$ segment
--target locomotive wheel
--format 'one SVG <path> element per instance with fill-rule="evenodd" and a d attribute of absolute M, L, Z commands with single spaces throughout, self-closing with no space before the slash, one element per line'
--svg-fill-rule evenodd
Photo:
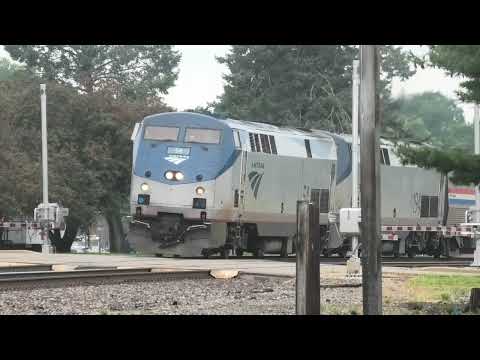
<path fill-rule="evenodd" d="M 280 257 L 283 258 L 287 258 L 288 256 L 288 247 L 287 249 L 288 243 L 288 239 L 285 239 L 282 244 L 281 252 L 280 253 Z"/>
<path fill-rule="evenodd" d="M 346 251 L 344 250 L 342 250 L 338 252 L 339 257 L 344 258 L 346 257 Z"/>
<path fill-rule="evenodd" d="M 224 259 L 228 259 L 229 257 L 229 253 L 230 253 L 229 249 L 222 249 L 220 252 L 221 257 Z"/>
<path fill-rule="evenodd" d="M 415 248 L 410 248 L 407 250 L 407 254 L 409 258 L 411 258 L 415 257 L 416 253 L 416 252 Z"/>
<path fill-rule="evenodd" d="M 262 249 L 256 249 L 254 254 L 256 258 L 263 258 L 264 256 L 264 250 Z"/>
<path fill-rule="evenodd" d="M 201 253 L 204 258 L 209 259 L 211 256 L 210 251 L 207 249 L 203 249 Z"/>

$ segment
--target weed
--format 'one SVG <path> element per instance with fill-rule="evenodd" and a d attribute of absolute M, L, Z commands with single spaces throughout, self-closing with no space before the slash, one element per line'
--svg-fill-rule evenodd
<path fill-rule="evenodd" d="M 442 293 L 441 292 L 440 297 L 443 302 L 450 302 L 451 300 L 451 295 L 447 293 Z"/>

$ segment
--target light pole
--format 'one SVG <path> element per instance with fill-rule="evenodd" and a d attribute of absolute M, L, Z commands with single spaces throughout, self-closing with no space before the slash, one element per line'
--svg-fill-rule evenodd
<path fill-rule="evenodd" d="M 48 197 L 48 162 L 47 139 L 47 130 L 46 107 L 46 84 L 40 84 L 41 96 L 41 122 L 42 144 L 42 174 L 43 196 L 42 210 L 43 214 L 41 223 L 43 244 L 42 245 L 42 253 L 51 253 L 52 251 L 49 236 L 49 224 L 53 214 L 50 214 L 50 209 Z"/>
<path fill-rule="evenodd" d="M 359 135 L 358 131 L 359 111 L 359 99 L 360 85 L 359 64 L 359 60 L 354 60 L 352 68 L 352 139 L 351 143 L 352 155 L 352 195 L 351 204 L 352 208 L 360 208 L 359 199 L 359 184 L 358 180 L 359 160 Z M 359 244 L 357 235 L 352 235 L 351 251 L 351 255 L 347 263 L 347 277 L 352 276 L 359 276 L 361 272 L 361 266 L 358 254 Z"/>

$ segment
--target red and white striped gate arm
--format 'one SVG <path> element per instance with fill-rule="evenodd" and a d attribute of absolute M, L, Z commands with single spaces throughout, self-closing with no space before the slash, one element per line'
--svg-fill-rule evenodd
<path fill-rule="evenodd" d="M 466 235 L 465 233 L 473 233 L 475 227 L 471 226 L 402 226 L 394 225 L 390 226 L 382 226 L 381 229 L 382 232 L 388 232 L 392 233 L 397 232 L 406 232 L 404 231 L 412 232 L 410 231 L 417 232 L 441 232 L 447 236 L 455 236 Z"/>
<path fill-rule="evenodd" d="M 10 231 L 20 230 L 25 229 L 40 229 L 41 227 L 42 226 L 38 223 L 20 222 L 0 222 L 0 228 L 7 229 Z"/>

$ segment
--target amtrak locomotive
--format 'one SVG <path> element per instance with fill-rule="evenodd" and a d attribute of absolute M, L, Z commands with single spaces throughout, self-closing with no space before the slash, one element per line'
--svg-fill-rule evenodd
<path fill-rule="evenodd" d="M 132 135 L 133 147 L 133 159 L 130 201 L 132 220 L 127 239 L 131 249 L 139 253 L 187 256 L 208 256 L 215 253 L 241 255 L 246 251 L 261 257 L 264 253 L 289 254 L 294 252 L 294 240 L 296 229 L 296 206 L 298 200 L 304 199 L 313 201 L 320 225 L 318 232 L 326 245 L 326 254 L 344 251 L 349 239 L 339 234 L 334 224 L 329 224 L 328 215 L 351 205 L 351 149 L 349 137 L 321 131 L 278 127 L 273 125 L 228 119 L 223 120 L 200 114 L 177 112 L 148 116 L 136 125 Z M 382 202 L 382 224 L 444 225 L 448 211 L 446 177 L 433 171 L 402 166 L 396 158 L 391 145 L 383 141 L 381 152 Z M 394 253 L 407 253 L 418 241 L 406 232 L 395 245 L 385 244 L 386 249 Z"/>

